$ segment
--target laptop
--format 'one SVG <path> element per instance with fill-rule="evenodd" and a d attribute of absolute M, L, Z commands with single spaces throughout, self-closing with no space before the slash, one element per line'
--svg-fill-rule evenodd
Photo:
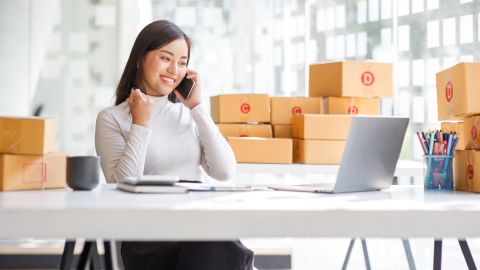
<path fill-rule="evenodd" d="M 395 170 L 408 124 L 410 118 L 394 117 L 360 116 L 353 117 L 346 144 L 335 183 L 326 184 L 282 185 L 268 186 L 276 190 L 313 192 L 332 193 L 344 193 L 351 192 L 372 191 L 389 188 L 392 183 Z"/>

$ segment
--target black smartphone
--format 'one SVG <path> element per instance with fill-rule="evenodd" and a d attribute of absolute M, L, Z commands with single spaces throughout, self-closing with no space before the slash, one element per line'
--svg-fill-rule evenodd
<path fill-rule="evenodd" d="M 182 96 L 185 100 L 188 100 L 195 85 L 195 81 L 192 79 L 191 79 L 184 77 L 183 79 L 177 87 L 177 90 Z"/>

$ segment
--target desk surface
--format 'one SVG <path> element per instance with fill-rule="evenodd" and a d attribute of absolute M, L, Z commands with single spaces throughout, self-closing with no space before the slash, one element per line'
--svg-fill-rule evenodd
<path fill-rule="evenodd" d="M 185 194 L 131 194 L 115 190 L 114 185 L 101 185 L 92 192 L 74 192 L 67 189 L 60 190 L 0 192 L 0 239 L 21 238 L 90 238 L 123 239 L 175 239 L 184 240 L 231 239 L 251 237 L 480 237 L 480 195 L 471 193 L 424 192 L 422 186 L 395 186 L 386 191 L 329 195 L 321 194 L 271 191 L 237 192 L 193 192 Z"/>

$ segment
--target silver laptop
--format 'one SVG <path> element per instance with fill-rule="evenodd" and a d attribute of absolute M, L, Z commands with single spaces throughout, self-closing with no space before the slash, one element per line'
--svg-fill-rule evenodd
<path fill-rule="evenodd" d="M 391 187 L 396 166 L 408 124 L 409 118 L 393 117 L 383 117 L 357 116 L 353 118 L 342 159 L 340 165 L 335 184 L 318 184 L 270 186 L 270 188 L 278 190 L 332 193 L 341 193 L 380 190 Z"/>

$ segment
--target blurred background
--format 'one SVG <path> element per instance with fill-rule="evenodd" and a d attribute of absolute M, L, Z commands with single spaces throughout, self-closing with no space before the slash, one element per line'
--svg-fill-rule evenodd
<path fill-rule="evenodd" d="M 266 93 L 279 96 L 306 96 L 308 92 L 308 64 L 336 60 L 360 60 L 369 59 L 394 63 L 394 98 L 382 100 L 382 115 L 411 116 L 409 132 L 402 151 L 402 159 L 420 159 L 421 150 L 418 142 L 412 139 L 412 133 L 437 125 L 435 73 L 460 61 L 479 61 L 480 33 L 480 10 L 478 1 L 468 0 L 341 0 L 334 1 L 294 0 L 117 0 L 0 0 L 0 115 L 29 115 L 56 116 L 58 125 L 58 150 L 73 155 L 94 155 L 94 130 L 96 115 L 102 109 L 113 104 L 114 92 L 136 36 L 145 25 L 154 20 L 165 19 L 175 22 L 193 39 L 194 44 L 191 67 L 201 73 L 204 103 L 209 104 L 209 96 L 221 93 Z"/>

